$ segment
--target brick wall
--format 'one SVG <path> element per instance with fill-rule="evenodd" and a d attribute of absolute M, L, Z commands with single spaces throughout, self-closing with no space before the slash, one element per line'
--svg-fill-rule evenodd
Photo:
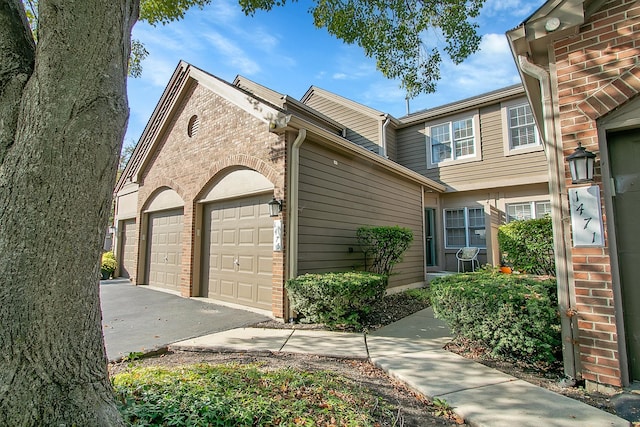
<path fill-rule="evenodd" d="M 621 105 L 640 92 L 640 68 L 637 63 L 640 52 L 640 2 L 619 0 L 609 2 L 580 27 L 579 33 L 573 37 L 556 42 L 554 46 L 562 139 L 565 156 L 571 155 L 579 140 L 585 148 L 597 154 L 596 183 L 602 187 L 599 165 L 600 156 L 598 140 L 597 119 Z M 615 386 L 622 385 L 614 302 L 609 245 L 609 240 L 605 234 L 605 248 L 572 248 L 572 257 L 574 284 L 579 332 L 578 342 L 580 351 L 583 378 L 588 381 Z M 565 162 L 566 186 L 572 186 L 570 175 Z M 605 233 L 607 228 L 605 216 L 604 223 Z"/>
<path fill-rule="evenodd" d="M 195 84 L 185 92 L 184 99 L 159 140 L 154 153 L 145 168 L 138 192 L 138 236 L 142 236 L 146 225 L 141 219 L 146 206 L 160 188 L 168 187 L 176 191 L 184 201 L 184 222 L 182 260 L 181 295 L 194 296 L 194 269 L 195 253 L 196 223 L 194 215 L 197 201 L 210 187 L 211 182 L 232 167 L 243 166 L 259 172 L 274 184 L 274 192 L 280 199 L 284 197 L 285 167 L 286 142 L 284 135 L 269 133 L 267 124 L 201 86 Z M 282 318 L 284 311 L 283 285 L 284 280 L 284 251 L 273 255 L 273 314 Z M 187 134 L 189 120 L 196 114 L 199 119 L 199 128 L 194 137 Z M 138 273 L 140 277 L 143 266 L 138 265 Z"/>

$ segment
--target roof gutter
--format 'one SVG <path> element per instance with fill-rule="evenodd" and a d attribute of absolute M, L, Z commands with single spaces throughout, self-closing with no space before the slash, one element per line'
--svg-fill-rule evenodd
<path fill-rule="evenodd" d="M 563 185 L 565 177 L 563 152 L 562 147 L 558 140 L 556 131 L 556 122 L 554 118 L 552 93 L 550 76 L 548 71 L 532 62 L 525 55 L 517 55 L 520 70 L 526 74 L 538 80 L 540 84 L 542 107 L 542 123 L 539 123 L 543 134 L 549 170 L 549 190 L 552 206 L 559 207 L 552 210 L 552 221 L 559 307 L 561 320 L 562 346 L 565 376 L 574 379 L 579 371 L 579 349 L 577 345 L 577 320 L 575 315 L 575 294 L 571 291 L 570 282 L 573 274 L 567 257 L 570 252 L 568 245 L 571 239 L 563 220 L 564 212 L 568 209 L 565 198 L 566 190 Z"/>
<path fill-rule="evenodd" d="M 387 136 L 386 129 L 389 124 L 391 120 L 388 114 L 385 114 L 385 121 L 383 125 L 382 126 L 381 147 L 381 152 L 380 154 L 384 157 L 388 158 L 387 149 Z"/>

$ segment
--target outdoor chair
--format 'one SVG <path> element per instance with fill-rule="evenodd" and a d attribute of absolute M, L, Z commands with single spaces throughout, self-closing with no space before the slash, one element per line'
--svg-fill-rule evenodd
<path fill-rule="evenodd" d="M 472 271 L 475 271 L 475 265 L 480 266 L 477 257 L 479 253 L 479 248 L 475 247 L 465 247 L 458 250 L 456 257 L 458 261 L 458 273 L 460 273 L 461 265 L 464 273 L 465 269 L 464 264 L 466 262 L 471 262 Z"/>

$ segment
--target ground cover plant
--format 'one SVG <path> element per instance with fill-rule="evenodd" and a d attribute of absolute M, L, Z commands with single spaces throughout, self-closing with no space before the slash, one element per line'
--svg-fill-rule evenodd
<path fill-rule="evenodd" d="M 257 363 L 243 365 L 233 363 L 220 365 L 198 364 L 170 368 L 158 367 L 133 368 L 113 376 L 112 381 L 119 408 L 127 424 L 134 426 L 150 425 L 163 426 L 321 426 L 329 425 L 352 426 L 368 426 L 395 425 L 395 415 L 391 405 L 355 382 L 327 371 L 308 372 L 289 368 L 272 369 Z"/>
<path fill-rule="evenodd" d="M 487 268 L 476 272 L 446 276 L 436 279 L 431 283 L 432 303 L 436 316 L 446 321 L 454 334 L 468 340 L 480 342 L 492 351 L 492 354 L 534 361 L 554 362 L 559 356 L 561 341 L 555 279 L 541 280 L 532 276 L 503 274 L 494 269 Z"/>

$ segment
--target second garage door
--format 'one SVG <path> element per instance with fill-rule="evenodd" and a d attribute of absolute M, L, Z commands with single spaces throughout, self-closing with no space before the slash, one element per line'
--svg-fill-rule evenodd
<path fill-rule="evenodd" d="M 271 310 L 273 220 L 269 216 L 267 203 L 273 195 L 260 195 L 230 201 L 210 203 L 204 206 L 202 276 L 203 294 L 211 298 L 263 309 Z"/>
<path fill-rule="evenodd" d="M 120 273 L 120 277 L 129 278 L 135 271 L 135 253 L 136 231 L 136 219 L 130 219 L 128 220 L 122 221 L 121 225 L 122 229 L 120 234 L 121 254 Z"/>
<path fill-rule="evenodd" d="M 149 285 L 177 291 L 180 291 L 181 265 L 182 241 L 181 235 L 183 228 L 183 209 L 169 211 L 155 212 L 149 214 L 149 244 L 147 266 L 148 264 L 147 275 Z"/>

